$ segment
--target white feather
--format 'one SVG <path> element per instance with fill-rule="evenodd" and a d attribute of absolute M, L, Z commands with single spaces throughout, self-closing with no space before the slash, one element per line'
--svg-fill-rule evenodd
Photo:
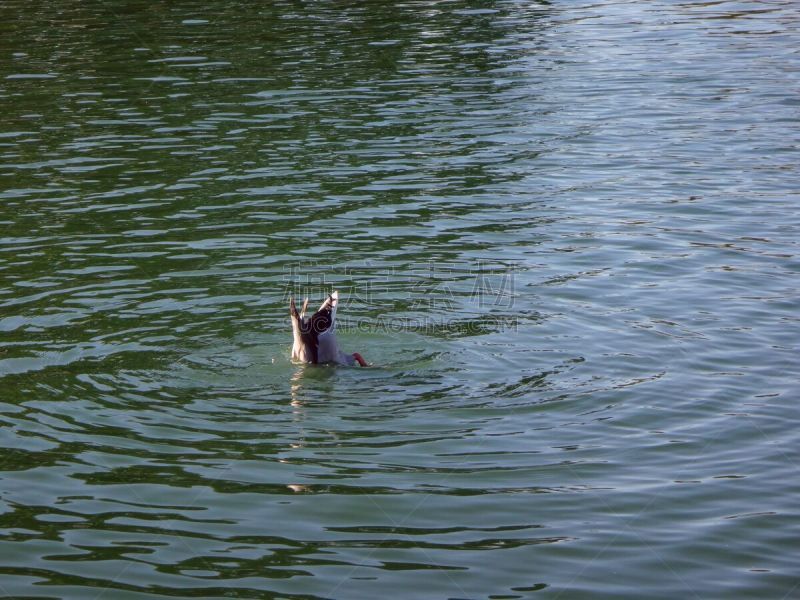
<path fill-rule="evenodd" d="M 336 321 L 336 314 L 338 303 L 338 291 L 334 291 L 329 298 L 322 304 L 321 309 L 324 308 L 327 302 L 331 301 L 331 325 L 327 330 L 319 334 L 318 339 L 319 343 L 318 352 L 318 362 L 323 363 L 330 362 L 349 365 L 353 365 L 356 362 L 353 356 L 342 351 L 339 346 L 335 331 Z"/>

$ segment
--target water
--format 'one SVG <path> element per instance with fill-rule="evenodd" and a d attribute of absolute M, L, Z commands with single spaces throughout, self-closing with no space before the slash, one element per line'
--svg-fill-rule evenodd
<path fill-rule="evenodd" d="M 408 598 L 788 598 L 800 596 L 798 432 L 798 166 L 799 116 L 798 4 L 791 2 L 523 2 L 519 1 L 72 3 L 10 1 L 0 7 L 0 337 L 0 595 L 19 598 Z M 289 361 L 288 295 L 310 295 L 314 304 L 333 288 L 343 294 L 341 343 L 376 365 L 368 369 L 296 366 Z"/>

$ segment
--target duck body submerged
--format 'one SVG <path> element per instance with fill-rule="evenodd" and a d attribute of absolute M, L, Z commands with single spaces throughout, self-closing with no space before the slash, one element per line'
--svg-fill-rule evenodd
<path fill-rule="evenodd" d="M 309 317 L 305 317 L 308 300 L 304 301 L 302 312 L 298 312 L 293 297 L 290 301 L 290 314 L 293 333 L 292 360 L 299 362 L 315 364 L 329 363 L 368 366 L 359 353 L 348 354 L 340 349 L 336 336 L 335 327 L 336 313 L 338 302 L 338 292 L 334 291 L 323 303 L 317 311 Z"/>

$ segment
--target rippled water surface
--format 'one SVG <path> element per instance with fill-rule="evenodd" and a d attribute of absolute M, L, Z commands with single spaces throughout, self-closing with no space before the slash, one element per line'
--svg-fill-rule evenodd
<path fill-rule="evenodd" d="M 518 1 L 32 2 L 9 0 L 0 11 L 0 596 L 20 598 L 529 598 L 795 598 L 800 596 L 799 272 L 800 10 L 796 1 L 617 2 Z M 289 361 L 288 295 L 309 296 L 315 305 L 333 288 L 341 291 L 341 343 L 374 363 L 370 369 L 294 365 Z"/>

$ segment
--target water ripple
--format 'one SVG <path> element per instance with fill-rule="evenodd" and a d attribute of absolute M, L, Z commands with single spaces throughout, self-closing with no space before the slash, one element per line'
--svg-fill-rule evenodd
<path fill-rule="evenodd" d="M 9 597 L 121 597 L 373 598 L 390 589 L 411 598 L 568 596 L 653 597 L 790 597 L 798 590 L 796 482 L 798 240 L 796 5 L 788 0 L 661 3 L 439 2 L 274 2 L 254 7 L 216 3 L 28 6 L 14 0 L 0 8 L 0 47 L 7 59 L 0 70 L 0 444 L 0 592 Z M 343 297 L 339 330 L 343 345 L 374 363 L 368 370 L 296 366 L 289 361 L 288 295 L 319 299 L 336 287 Z"/>

